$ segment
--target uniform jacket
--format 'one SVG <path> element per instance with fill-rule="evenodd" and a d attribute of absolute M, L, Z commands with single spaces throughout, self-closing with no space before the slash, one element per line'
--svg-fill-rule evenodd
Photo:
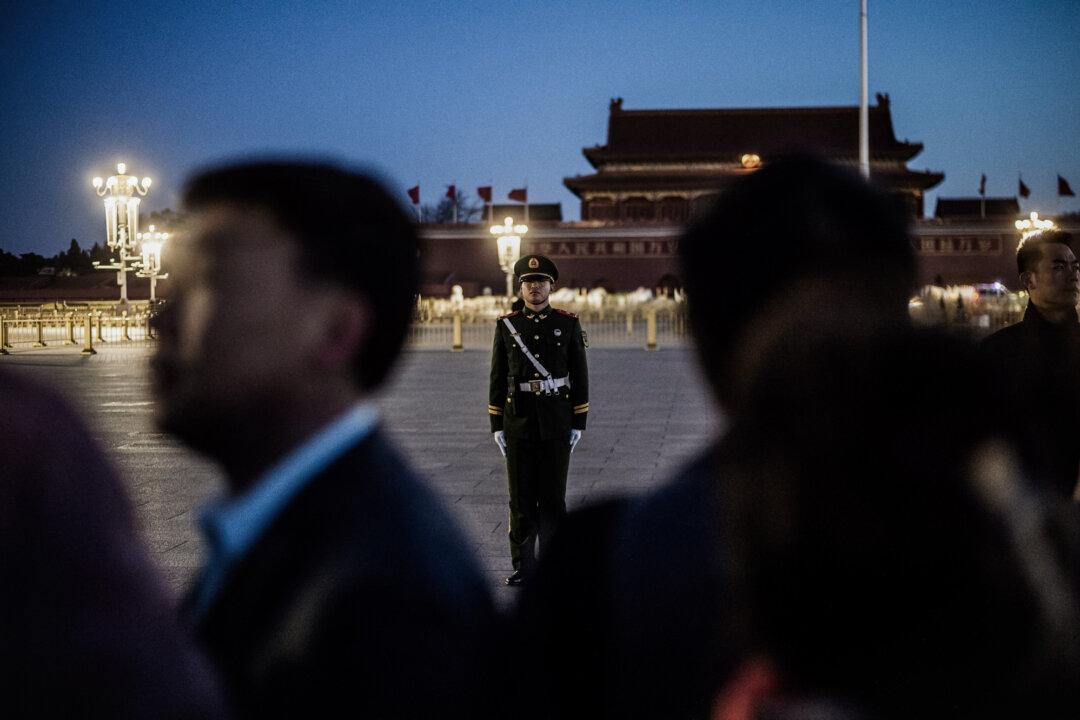
<path fill-rule="evenodd" d="M 432 493 L 376 430 L 314 479 L 298 494 L 233 570 L 196 630 L 229 687 L 238 715 L 246 717 L 328 717 L 340 714 L 376 718 L 485 717 L 493 674 L 494 614 L 483 580 L 454 525 Z"/>
<path fill-rule="evenodd" d="M 508 436 L 525 439 L 552 439 L 568 435 L 571 429 L 585 430 L 588 408 L 588 376 L 586 356 L 587 338 L 576 315 L 549 307 L 537 313 L 527 308 L 505 316 L 512 324 L 529 350 L 554 379 L 569 377 L 569 389 L 561 387 L 549 395 L 541 391 L 521 390 L 520 385 L 543 377 L 522 351 L 502 319 L 497 320 L 492 355 L 488 410 L 492 432 L 504 430 Z"/>

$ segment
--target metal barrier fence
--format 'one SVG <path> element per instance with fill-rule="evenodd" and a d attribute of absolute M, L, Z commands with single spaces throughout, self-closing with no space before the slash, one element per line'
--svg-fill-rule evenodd
<path fill-rule="evenodd" d="M 67 346 L 82 346 L 82 353 L 94 354 L 94 344 L 126 344 L 141 343 L 153 339 L 149 313 L 110 315 L 101 311 L 67 312 L 42 310 L 30 312 L 2 310 L 0 314 L 0 354 L 9 354 L 14 351 Z"/>
<path fill-rule="evenodd" d="M 154 339 L 149 323 L 150 313 L 111 315 L 104 312 L 68 312 L 40 310 L 36 311 L 0 311 L 0 353 L 82 345 L 84 353 L 93 354 L 95 345 L 143 343 Z M 584 312 L 580 318 L 591 347 L 655 349 L 659 347 L 682 346 L 687 338 L 685 315 L 681 305 L 664 308 L 642 308 L 620 312 Z M 415 322 L 410 326 L 407 343 L 412 349 L 489 349 L 492 343 L 496 319 L 474 315 L 467 318 L 458 315 Z"/>
<path fill-rule="evenodd" d="M 684 347 L 691 343 L 687 319 L 686 304 L 681 295 L 654 297 L 646 292 L 596 297 L 564 290 L 566 296 L 553 303 L 557 307 L 564 307 L 578 314 L 591 347 L 629 348 Z M 989 292 L 973 286 L 939 288 L 927 286 L 909 302 L 909 309 L 914 325 L 942 327 L 978 338 L 1021 320 L 1027 303 L 1027 293 Z M 427 299 L 418 306 L 417 319 L 409 331 L 408 346 L 415 349 L 436 349 L 489 348 L 494 334 L 494 324 L 498 316 L 508 311 L 509 299 L 493 297 L 481 297 L 461 300 Z"/>
<path fill-rule="evenodd" d="M 586 312 L 579 315 L 580 321 L 591 348 L 632 348 L 655 349 L 659 347 L 682 347 L 689 340 L 684 304 L 672 305 L 667 307 L 630 309 L 622 311 Z M 497 316 L 488 317 L 478 314 L 467 315 L 459 313 L 448 316 L 414 322 L 410 328 L 406 345 L 412 349 L 489 349 L 493 341 Z"/>
<path fill-rule="evenodd" d="M 680 292 L 654 294 L 644 289 L 628 293 L 608 293 L 600 288 L 591 290 L 562 288 L 552 292 L 550 299 L 553 306 L 576 314 L 587 336 L 590 347 L 655 349 L 659 347 L 681 346 L 688 342 L 686 305 Z M 512 299 L 501 296 L 480 296 L 465 298 L 458 292 L 447 298 L 426 297 L 418 299 L 413 323 L 408 336 L 408 347 L 415 349 L 487 349 L 491 347 L 498 318 L 510 311 Z"/>
<path fill-rule="evenodd" d="M 30 306 L 0 303 L 0 354 L 34 349 L 81 345 L 83 353 L 92 354 L 94 344 L 144 343 L 154 339 L 150 326 L 151 307 L 145 303 L 129 305 L 130 312 L 117 313 L 115 303 L 70 303 Z M 592 348 L 635 348 L 682 347 L 690 344 L 686 306 L 681 297 L 653 297 L 649 294 L 596 297 L 567 291 L 556 307 L 566 307 L 577 314 Z M 459 300 L 425 299 L 419 302 L 407 338 L 407 347 L 420 350 L 490 349 L 498 317 L 509 310 L 509 299 L 480 297 Z M 950 327 L 979 337 L 1022 319 L 1027 300 L 1025 292 L 982 296 L 972 288 L 926 288 L 910 301 L 909 308 L 914 324 Z"/>
<path fill-rule="evenodd" d="M 152 311 L 152 304 L 147 301 L 132 301 L 122 308 L 114 301 L 91 301 L 59 301 L 43 303 L 0 302 L 0 316 L 9 319 L 27 319 L 50 318 L 56 315 L 96 313 L 119 316 L 126 312 L 128 316 L 144 315 Z"/>

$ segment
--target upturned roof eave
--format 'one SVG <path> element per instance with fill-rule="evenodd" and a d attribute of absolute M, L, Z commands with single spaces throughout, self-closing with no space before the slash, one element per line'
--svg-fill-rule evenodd
<path fill-rule="evenodd" d="M 707 152 L 686 152 L 682 153 L 633 151 L 629 152 L 612 151 L 606 146 L 597 146 L 583 149 L 583 154 L 597 171 L 610 164 L 619 163 L 653 164 L 662 163 L 725 162 L 737 162 L 744 152 L 755 152 L 763 157 L 810 152 L 815 152 L 814 148 L 802 148 L 794 145 L 790 148 L 770 151 L 753 147 Z M 871 160 L 909 162 L 923 150 L 922 143 L 898 143 L 891 148 L 871 151 Z M 818 154 L 837 161 L 855 161 L 858 157 L 857 145 L 850 151 L 839 153 L 835 151 L 824 152 L 817 150 Z"/>
<path fill-rule="evenodd" d="M 687 190 L 711 190 L 724 186 L 736 178 L 752 172 L 737 169 L 730 172 L 717 171 L 657 172 L 612 172 L 563 177 L 563 185 L 579 198 L 584 191 L 606 191 L 619 192 L 639 189 L 644 192 Z M 918 171 L 905 168 L 892 169 L 872 168 L 872 176 L 888 178 L 891 185 L 899 189 L 930 189 L 943 181 L 944 173 L 926 170 Z"/>
<path fill-rule="evenodd" d="M 594 168 L 599 170 L 603 160 L 604 154 L 607 150 L 607 146 L 593 146 L 583 148 L 582 151 L 583 155 Z"/>

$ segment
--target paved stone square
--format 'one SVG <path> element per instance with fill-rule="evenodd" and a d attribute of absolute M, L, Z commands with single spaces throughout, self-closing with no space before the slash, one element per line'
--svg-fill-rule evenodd
<path fill-rule="evenodd" d="M 153 400 L 147 369 L 147 346 L 102 347 L 98 355 L 85 359 L 74 348 L 19 353 L 0 359 L 0 363 L 60 388 L 86 417 L 92 431 L 126 479 L 148 542 L 177 594 L 202 561 L 202 549 L 194 518 L 201 503 L 222 489 L 220 472 L 214 465 L 182 448 L 175 440 L 156 431 L 152 423 Z M 504 462 L 491 438 L 486 412 L 489 352 L 478 349 L 455 353 L 438 350 L 406 351 L 395 377 L 378 399 L 391 436 L 438 489 L 466 531 L 500 601 L 507 602 L 514 590 L 503 588 L 500 581 L 510 570 L 507 538 L 507 500 Z M 591 407 L 587 431 L 572 457 L 568 485 L 568 507 L 573 508 L 617 493 L 638 493 L 659 483 L 714 435 L 718 425 L 690 349 L 662 348 L 654 353 L 638 349 L 593 349 L 589 350 Z"/>

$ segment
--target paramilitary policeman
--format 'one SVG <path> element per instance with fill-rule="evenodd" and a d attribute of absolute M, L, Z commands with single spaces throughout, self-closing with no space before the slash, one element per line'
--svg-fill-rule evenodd
<path fill-rule="evenodd" d="M 555 263 L 540 254 L 524 256 L 514 265 L 525 307 L 498 318 L 493 345 L 488 410 L 494 439 L 506 458 L 509 486 L 509 536 L 513 573 L 506 580 L 507 585 L 520 585 L 536 557 L 536 543 L 543 548 L 565 514 L 565 497 L 569 456 L 585 429 L 588 410 L 587 338 L 575 314 L 551 308 L 547 300 L 559 275 Z"/>

